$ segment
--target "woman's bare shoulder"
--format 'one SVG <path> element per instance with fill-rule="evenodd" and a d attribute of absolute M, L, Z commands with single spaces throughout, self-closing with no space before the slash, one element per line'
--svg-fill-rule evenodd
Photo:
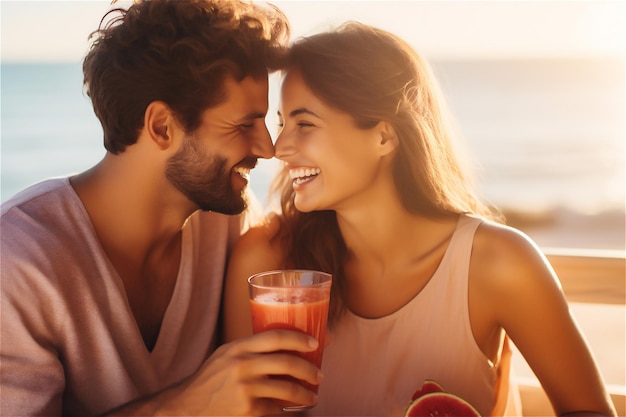
<path fill-rule="evenodd" d="M 548 280 L 551 284 L 555 277 L 551 267 L 541 250 L 532 239 L 520 230 L 501 224 L 488 221 L 484 221 L 478 228 L 474 237 L 471 265 L 472 275 L 484 284 L 497 290 L 516 291 L 522 286 L 527 288 L 536 285 L 546 285 Z"/>
<path fill-rule="evenodd" d="M 482 311 L 484 316 L 503 327 L 512 337 L 515 343 L 528 336 L 524 329 L 531 323 L 538 329 L 542 320 L 539 316 L 551 316 L 564 322 L 567 320 L 567 303 L 557 276 L 540 248 L 524 233 L 516 229 L 487 221 L 481 224 L 475 234 L 469 276 L 470 292 L 473 296 L 475 306 L 480 306 L 477 311 Z"/>
<path fill-rule="evenodd" d="M 492 254 L 500 256 L 514 256 L 518 255 L 523 256 L 540 251 L 534 241 L 527 235 L 518 229 L 502 224 L 494 222 L 485 219 L 478 228 L 474 238 L 474 250 L 485 255 Z"/>
<path fill-rule="evenodd" d="M 264 264 L 268 261 L 275 260 L 274 263 L 282 257 L 282 253 L 278 237 L 278 233 L 280 229 L 280 221 L 279 216 L 271 213 L 264 222 L 250 228 L 242 235 L 235 246 L 233 254 L 233 258 L 241 260 L 244 259 L 253 261 L 257 260 Z"/>

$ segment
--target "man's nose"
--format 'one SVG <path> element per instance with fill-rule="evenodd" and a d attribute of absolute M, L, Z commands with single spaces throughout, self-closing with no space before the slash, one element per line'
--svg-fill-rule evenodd
<path fill-rule="evenodd" d="M 258 135 L 254 139 L 252 147 L 252 153 L 260 158 L 269 159 L 274 156 L 274 148 L 271 137 L 267 128 L 268 127 L 263 127 Z"/>

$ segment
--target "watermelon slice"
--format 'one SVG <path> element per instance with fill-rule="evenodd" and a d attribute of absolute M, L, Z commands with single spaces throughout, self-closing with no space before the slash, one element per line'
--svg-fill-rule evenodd
<path fill-rule="evenodd" d="M 405 417 L 420 417 L 443 416 L 470 417 L 481 417 L 480 413 L 468 402 L 453 394 L 444 392 L 434 392 L 423 395 L 411 402 L 405 413 Z"/>
<path fill-rule="evenodd" d="M 439 416 L 443 417 L 447 416 L 466 417 L 480 417 L 480 413 L 469 403 L 461 398 L 451 393 L 446 392 L 440 384 L 433 380 L 428 379 L 423 382 L 422 387 L 413 394 L 411 402 L 407 408 L 405 413 L 405 417 L 428 417 Z"/>
<path fill-rule="evenodd" d="M 412 401 L 413 401 L 421 396 L 429 393 L 438 392 L 443 392 L 445 391 L 442 386 L 435 381 L 434 380 L 426 379 L 423 384 L 421 389 L 416 390 L 412 397 Z"/>

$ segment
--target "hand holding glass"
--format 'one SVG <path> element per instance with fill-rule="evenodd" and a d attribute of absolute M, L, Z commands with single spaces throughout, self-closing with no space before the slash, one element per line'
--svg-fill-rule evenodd
<path fill-rule="evenodd" d="M 307 353 L 293 352 L 321 368 L 327 322 L 331 282 L 331 275 L 323 272 L 307 270 L 278 270 L 260 273 L 252 276 L 248 279 L 251 311 L 254 333 L 275 329 L 285 329 L 303 332 L 319 340 L 319 346 L 317 350 Z M 304 386 L 317 394 L 318 385 L 312 385 L 304 381 L 298 381 Z M 289 403 L 290 404 L 283 404 L 286 411 L 307 408 Z"/>

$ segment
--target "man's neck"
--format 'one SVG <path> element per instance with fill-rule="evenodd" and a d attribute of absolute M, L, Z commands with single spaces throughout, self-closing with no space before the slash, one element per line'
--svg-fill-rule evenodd
<path fill-rule="evenodd" d="M 157 167 L 150 167 L 150 164 L 124 159 L 125 157 L 108 154 L 102 161 L 91 169 L 71 178 L 70 182 L 84 205 L 96 230 L 100 234 L 108 236 L 116 246 L 127 246 L 140 250 L 148 250 L 161 242 L 165 246 L 169 240 L 179 233 L 186 220 L 197 208 L 170 185 Z"/>
<path fill-rule="evenodd" d="M 186 219 L 194 212 L 189 204 L 166 186 L 156 171 L 138 170 L 118 160 L 116 156 L 109 156 L 90 170 L 71 178 L 70 182 L 84 205 L 103 249 L 124 284 L 128 300 L 147 348 L 151 349 L 156 341 L 164 313 L 169 303 L 175 285 L 181 257 L 182 229 Z"/>

